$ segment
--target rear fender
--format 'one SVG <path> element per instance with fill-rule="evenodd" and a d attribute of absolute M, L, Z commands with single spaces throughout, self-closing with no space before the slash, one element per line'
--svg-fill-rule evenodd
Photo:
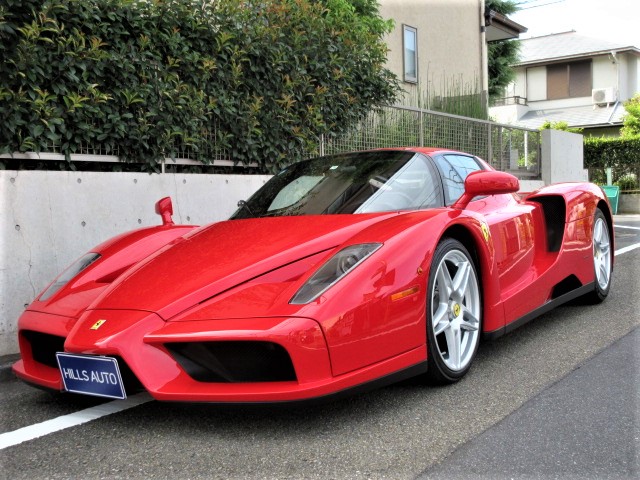
<path fill-rule="evenodd" d="M 567 225 L 581 223 L 581 227 L 590 236 L 593 226 L 593 221 L 596 209 L 600 209 L 604 215 L 611 233 L 611 249 L 615 249 L 613 230 L 613 215 L 608 199 L 600 187 L 594 184 L 586 183 L 567 183 L 551 185 L 534 192 L 526 197 L 525 201 L 535 201 L 544 204 L 548 199 L 562 197 L 565 207 L 563 241 L 567 236 Z"/>
<path fill-rule="evenodd" d="M 603 192 L 601 188 L 594 184 L 586 183 L 564 183 L 552 185 L 540 189 L 527 196 L 525 200 L 529 201 L 538 199 L 542 197 L 556 196 L 560 196 L 565 200 L 566 210 L 565 223 L 570 223 L 587 217 L 591 217 L 595 214 L 595 210 L 601 202 L 606 208 L 605 215 L 611 215 L 610 205 L 606 196 Z"/>

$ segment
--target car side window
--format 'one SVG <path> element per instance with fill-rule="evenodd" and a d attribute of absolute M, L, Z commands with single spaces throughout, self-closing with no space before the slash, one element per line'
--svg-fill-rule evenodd
<path fill-rule="evenodd" d="M 413 159 L 409 161 L 388 178 L 382 176 L 369 179 L 369 185 L 375 192 L 365 200 L 354 213 L 367 213 L 385 211 L 414 209 L 435 208 L 443 205 L 442 197 L 437 179 L 437 172 L 427 158 L 417 153 Z"/>
<path fill-rule="evenodd" d="M 452 205 L 464 192 L 464 181 L 469 173 L 482 169 L 481 165 L 472 157 L 463 155 L 449 154 L 435 157 L 435 161 L 441 173 L 444 188 L 446 205 Z"/>

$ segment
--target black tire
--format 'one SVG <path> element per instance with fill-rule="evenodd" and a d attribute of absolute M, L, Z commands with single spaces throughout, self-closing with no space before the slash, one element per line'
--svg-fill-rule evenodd
<path fill-rule="evenodd" d="M 439 243 L 434 254 L 430 270 L 427 294 L 427 340 L 428 370 L 426 377 L 428 382 L 438 384 L 450 384 L 458 381 L 468 372 L 476 355 L 480 339 L 482 320 L 482 298 L 476 267 L 472 257 L 462 243 L 452 238 L 445 238 Z M 464 288 L 452 289 L 449 295 L 446 285 L 455 286 L 457 280 L 461 280 L 468 275 Z M 463 276 L 456 277 L 458 273 Z"/>
<path fill-rule="evenodd" d="M 594 289 L 579 299 L 584 303 L 591 304 L 597 304 L 603 302 L 608 295 L 611 287 L 613 264 L 613 253 L 611 250 L 611 243 L 612 233 L 608 223 L 602 211 L 597 207 L 594 217 L 592 232 L 592 242 L 594 274 Z"/>

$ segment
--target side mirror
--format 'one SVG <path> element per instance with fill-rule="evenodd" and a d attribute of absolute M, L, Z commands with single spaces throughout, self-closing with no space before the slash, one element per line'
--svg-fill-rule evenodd
<path fill-rule="evenodd" d="M 155 207 L 155 212 L 162 217 L 162 225 L 169 226 L 174 224 L 172 217 L 173 213 L 173 209 L 171 197 L 164 197 L 156 202 Z"/>
<path fill-rule="evenodd" d="M 501 194 L 514 193 L 520 189 L 519 180 L 514 176 L 505 172 L 480 170 L 470 173 L 465 180 L 465 192 L 452 206 L 452 208 L 460 209 L 464 209 L 473 198 L 477 196 L 484 196 Z"/>

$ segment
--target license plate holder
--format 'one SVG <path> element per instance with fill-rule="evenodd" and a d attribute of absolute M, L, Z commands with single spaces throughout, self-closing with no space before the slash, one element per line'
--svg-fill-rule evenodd
<path fill-rule="evenodd" d="M 70 354 L 58 352 L 56 356 L 65 390 L 69 392 L 115 399 L 126 399 L 126 394 L 116 358 L 100 356 Z"/>

